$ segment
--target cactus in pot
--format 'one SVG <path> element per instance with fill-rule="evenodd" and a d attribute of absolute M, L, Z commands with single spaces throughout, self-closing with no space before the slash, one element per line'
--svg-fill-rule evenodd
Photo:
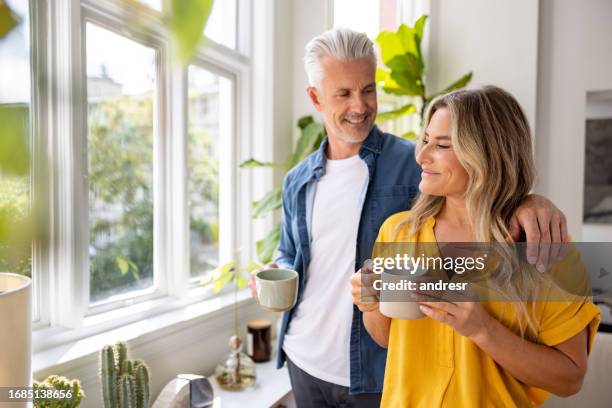
<path fill-rule="evenodd" d="M 51 375 L 41 382 L 33 381 L 33 389 L 36 394 L 43 396 L 42 398 L 35 398 L 34 403 L 34 408 L 74 408 L 78 407 L 85 396 L 78 379 L 70 380 L 64 377 L 55 375 Z M 60 397 L 54 398 L 52 394 L 59 391 Z"/>
<path fill-rule="evenodd" d="M 105 408 L 149 408 L 149 370 L 142 360 L 129 360 L 127 357 L 127 345 L 121 341 L 112 346 L 108 345 L 101 350 L 100 358 L 102 393 Z"/>

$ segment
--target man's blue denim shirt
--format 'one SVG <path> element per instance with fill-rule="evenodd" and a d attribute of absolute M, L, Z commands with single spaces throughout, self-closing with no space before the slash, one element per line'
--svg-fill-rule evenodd
<path fill-rule="evenodd" d="M 413 200 L 417 194 L 422 171 L 415 160 L 415 146 L 412 142 L 381 132 L 375 125 L 359 150 L 359 155 L 367 164 L 369 171 L 369 183 L 364 195 L 356 245 L 355 271 L 359 269 L 365 260 L 369 258 L 380 227 L 385 220 L 392 214 L 409 209 Z M 282 198 L 283 208 L 283 217 L 279 250 L 280 254 L 276 260 L 278 264 L 296 270 L 299 274 L 299 286 L 296 306 L 291 310 L 284 313 L 278 338 L 278 352 L 277 367 L 282 367 L 286 358 L 282 349 L 284 337 L 292 318 L 300 303 L 304 290 L 306 274 L 310 260 L 310 225 L 314 195 L 314 186 L 324 173 L 325 151 L 328 142 L 326 138 L 318 150 L 307 157 L 287 174 L 284 181 Z M 354 305 L 350 342 L 350 394 L 382 392 L 387 350 L 377 345 L 368 334 L 363 324 L 362 313 Z M 333 333 L 316 333 L 333 337 Z"/>

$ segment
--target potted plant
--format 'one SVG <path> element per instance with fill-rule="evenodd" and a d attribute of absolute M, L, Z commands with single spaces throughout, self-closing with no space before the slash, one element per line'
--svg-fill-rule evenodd
<path fill-rule="evenodd" d="M 34 403 L 34 408 L 74 408 L 78 407 L 85 396 L 80 384 L 79 380 L 75 379 L 71 380 L 57 375 L 51 375 L 41 382 L 33 382 L 33 391 L 42 398 L 35 398 Z"/>
<path fill-rule="evenodd" d="M 148 408 L 150 395 L 149 390 L 149 370 L 145 363 L 141 360 L 129 360 L 127 357 L 127 344 L 122 342 L 118 342 L 113 346 L 104 346 L 100 353 L 100 375 L 102 390 L 103 402 L 105 408 Z"/>
<path fill-rule="evenodd" d="M 235 260 L 230 261 L 220 266 L 202 279 L 201 284 L 213 284 L 213 290 L 216 294 L 229 284 L 232 284 L 234 293 L 233 316 L 233 334 L 229 341 L 230 352 L 217 366 L 215 372 L 215 378 L 221 388 L 232 391 L 238 391 L 246 389 L 255 384 L 256 378 L 255 364 L 251 358 L 242 351 L 242 340 L 238 334 L 238 313 L 237 296 L 238 290 L 246 287 L 248 283 L 247 278 L 249 272 L 259 267 L 259 265 L 253 263 L 247 268 L 241 268 L 238 255 Z"/>

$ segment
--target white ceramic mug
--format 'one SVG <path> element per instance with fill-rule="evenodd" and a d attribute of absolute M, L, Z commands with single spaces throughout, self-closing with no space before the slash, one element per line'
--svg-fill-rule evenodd
<path fill-rule="evenodd" d="M 402 320 L 412 320 L 421 318 L 425 316 L 421 311 L 417 302 L 413 300 L 413 294 L 408 291 L 401 291 L 381 290 L 379 295 L 380 299 L 379 306 L 379 311 L 384 315 L 391 318 Z M 419 276 L 427 272 L 419 271 L 418 275 L 411 275 L 394 271 L 384 271 L 381 276 L 381 280 L 382 284 L 389 283 L 397 283 L 403 280 L 408 280 L 413 282 L 417 282 L 421 280 Z"/>
<path fill-rule="evenodd" d="M 259 304 L 266 310 L 274 312 L 281 312 L 289 310 L 296 304 L 298 288 L 298 272 L 288 269 L 275 268 L 263 270 L 257 273 L 255 278 L 257 295 L 259 300 Z"/>

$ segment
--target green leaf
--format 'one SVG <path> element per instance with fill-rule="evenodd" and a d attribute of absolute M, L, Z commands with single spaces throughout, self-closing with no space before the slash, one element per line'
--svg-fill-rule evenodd
<path fill-rule="evenodd" d="M 428 97 L 427 100 L 428 102 L 436 97 L 453 91 L 465 87 L 472 79 L 473 74 L 470 70 L 470 72 L 464 75 L 459 79 L 451 84 L 441 91 L 432 96 Z"/>
<path fill-rule="evenodd" d="M 381 50 L 381 58 L 385 65 L 389 61 L 396 56 L 404 54 L 405 52 L 402 42 L 399 36 L 394 32 L 387 31 L 383 31 L 377 36 L 376 41 L 379 45 Z"/>
<path fill-rule="evenodd" d="M 235 261 L 230 261 L 218 267 L 214 270 L 214 273 L 215 279 L 220 279 L 228 275 L 231 275 L 233 271 L 235 265 Z"/>
<path fill-rule="evenodd" d="M 422 40 L 424 31 L 425 24 L 428 18 L 428 16 L 427 15 L 423 15 L 419 17 L 419 19 L 415 22 L 414 27 L 414 33 L 416 34 L 416 38 L 419 45 L 420 44 Z"/>
<path fill-rule="evenodd" d="M 286 167 L 290 169 L 300 162 L 317 148 L 320 144 L 324 134 L 324 128 L 322 124 L 317 122 L 312 122 L 302 129 L 302 134 L 298 140 L 296 148 Z"/>
<path fill-rule="evenodd" d="M 122 275 L 124 275 L 128 273 L 130 266 L 128 260 L 122 257 L 118 256 L 116 256 L 115 261 Z"/>
<path fill-rule="evenodd" d="M 214 281 L 213 290 L 214 294 L 220 292 L 231 280 L 232 282 L 233 275 L 234 274 L 228 274 Z"/>
<path fill-rule="evenodd" d="M 422 81 L 420 76 L 417 77 L 411 69 L 418 69 L 418 67 L 411 68 L 402 64 L 401 70 L 395 70 L 389 71 L 379 68 L 376 72 L 376 81 L 378 86 L 386 93 L 399 95 L 422 96 L 424 92 Z M 399 63 L 400 60 L 407 61 L 409 57 L 400 56 L 394 61 Z"/>
<path fill-rule="evenodd" d="M 203 36 L 204 28 L 209 17 L 213 6 L 213 0 L 171 0 L 170 8 L 171 12 L 168 23 L 169 28 L 172 33 L 176 43 L 177 57 L 180 63 L 186 64 L 191 58 L 195 52 Z"/>
<path fill-rule="evenodd" d="M 0 136 L 0 171 L 19 176 L 28 175 L 30 165 L 29 142 L 29 111 L 27 107 L 10 105 L 0 105 L 0 123 L 2 127 L 2 133 Z"/>
<path fill-rule="evenodd" d="M 382 89 L 385 93 L 389 94 L 405 96 L 415 96 L 415 94 L 413 91 L 403 88 L 393 87 L 383 86 Z"/>
<path fill-rule="evenodd" d="M 204 277 L 200 279 L 200 285 L 207 285 L 214 282 L 216 280 L 221 278 L 221 277 L 231 273 L 233 266 L 234 268 L 235 261 L 230 261 L 213 270 L 209 271 Z"/>
<path fill-rule="evenodd" d="M 281 208 L 282 204 L 282 191 L 280 188 L 276 188 L 276 189 L 272 191 L 267 193 L 264 197 L 257 201 L 253 202 L 253 209 L 252 218 L 259 218 L 274 210 Z"/>
<path fill-rule="evenodd" d="M 401 89 L 399 85 L 396 81 L 391 78 L 391 71 L 386 70 L 381 68 L 377 68 L 376 75 L 376 81 L 377 85 L 381 88 L 394 89 Z"/>
<path fill-rule="evenodd" d="M 273 258 L 275 252 L 278 247 L 280 240 L 280 222 L 262 239 L 256 242 L 256 249 L 258 257 L 260 263 L 265 264 L 271 262 Z"/>
<path fill-rule="evenodd" d="M 308 115 L 309 116 L 304 116 L 299 119 L 298 120 L 298 127 L 302 130 L 308 126 L 309 124 L 314 122 L 314 120 L 312 116 Z"/>
<path fill-rule="evenodd" d="M 419 96 L 424 96 L 424 89 L 422 83 L 419 78 L 415 78 L 411 76 L 408 72 L 404 72 L 395 70 L 391 72 L 391 78 L 399 85 L 399 89 L 402 90 L 404 95 Z M 385 87 L 382 88 L 385 89 Z"/>
<path fill-rule="evenodd" d="M 394 120 L 402 116 L 412 114 L 417 111 L 415 105 L 411 103 L 403 106 L 397 109 L 390 111 L 380 113 L 377 115 L 376 122 L 380 124 L 392 120 Z"/>
<path fill-rule="evenodd" d="M 0 39 L 3 38 L 13 29 L 20 23 L 20 19 L 18 15 L 16 15 L 4 1 L 0 1 Z"/>
<path fill-rule="evenodd" d="M 418 50 L 415 37 L 416 37 L 415 31 L 410 27 L 405 24 L 401 24 L 397 31 L 397 35 L 401 42 L 404 52 L 404 53 L 408 53 L 416 55 L 418 52 Z"/>
<path fill-rule="evenodd" d="M 242 289 L 248 286 L 248 283 L 246 279 L 242 277 L 238 277 L 236 281 L 236 283 L 239 289 Z"/>
<path fill-rule="evenodd" d="M 235 263 L 233 260 L 222 265 L 213 271 L 212 275 L 213 275 L 212 281 L 213 283 L 213 292 L 217 293 L 221 290 L 230 282 L 234 279 L 235 275 L 235 268 L 234 270 Z"/>
<path fill-rule="evenodd" d="M 424 67 L 422 62 L 416 56 L 412 54 L 404 54 L 393 57 L 388 63 L 387 66 L 393 71 L 398 71 L 408 75 L 413 78 L 413 82 L 420 81 L 422 76 Z"/>
<path fill-rule="evenodd" d="M 424 29 L 426 21 L 428 17 L 427 15 L 423 15 L 415 22 L 414 27 L 414 31 L 418 57 L 422 62 L 422 54 L 421 47 L 423 36 Z"/>
<path fill-rule="evenodd" d="M 247 268 L 245 270 L 249 273 L 253 271 L 261 268 L 262 266 L 262 265 L 256 262 L 251 262 Z"/>
<path fill-rule="evenodd" d="M 281 165 L 273 162 L 262 162 L 252 158 L 249 159 L 241 163 L 239 167 L 242 168 L 249 168 L 268 167 L 281 167 Z"/>

